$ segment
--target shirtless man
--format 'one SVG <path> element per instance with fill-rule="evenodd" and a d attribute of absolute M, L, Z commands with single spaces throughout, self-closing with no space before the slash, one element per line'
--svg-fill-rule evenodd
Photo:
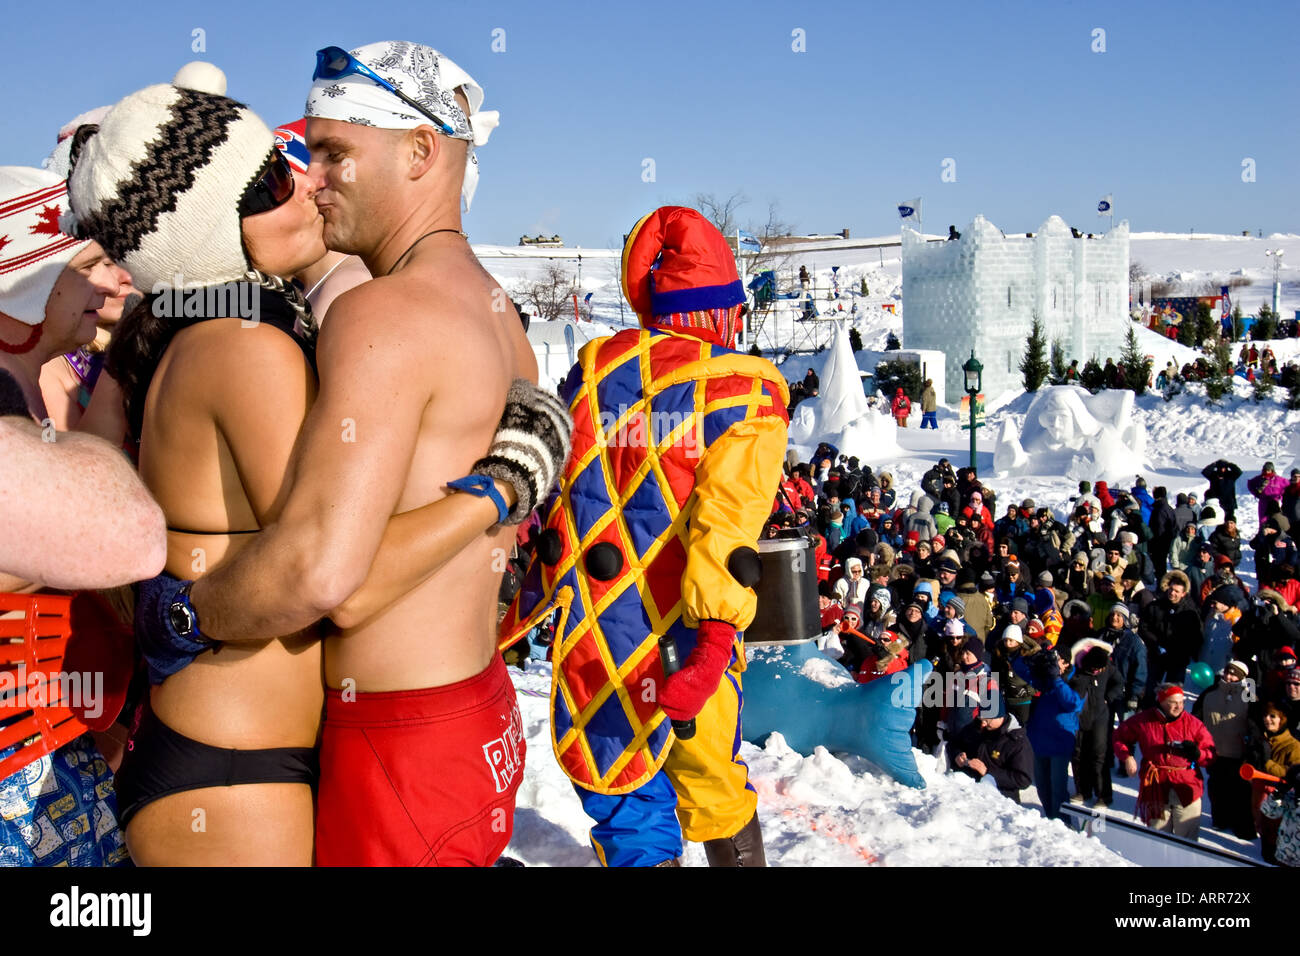
<path fill-rule="evenodd" d="M 472 539 L 457 556 L 381 608 L 351 608 L 347 600 L 370 579 L 401 578 L 401 568 L 371 568 L 390 516 L 442 498 L 450 481 L 471 471 L 498 477 L 499 458 L 485 459 L 513 379 L 537 380 L 535 359 L 507 297 L 476 260 L 460 230 L 460 198 L 472 196 L 474 161 L 471 145 L 485 142 L 496 115 L 476 113 L 483 93 L 468 75 L 432 49 L 407 43 L 380 43 L 353 51 L 323 50 L 307 108 L 312 167 L 329 248 L 358 255 L 375 278 L 335 299 L 317 346 L 320 393 L 303 427 L 292 468 L 293 483 L 279 520 L 234 558 L 193 584 L 172 609 L 191 618 L 200 640 L 235 641 L 291 632 L 327 615 L 340 628 L 325 643 L 326 719 L 323 733 L 316 850 L 321 865 L 490 864 L 508 843 L 523 760 L 523 733 L 514 692 L 494 642 L 501 553 L 510 548 L 512 532 L 499 526 Z M 419 101 L 419 110 L 356 66 L 358 60 Z M 568 452 L 552 444 L 519 450 L 520 456 L 563 458 Z M 537 498 L 517 504 L 509 518 L 522 521 Z M 527 432 L 546 423 L 521 421 L 520 445 L 529 445 Z"/>

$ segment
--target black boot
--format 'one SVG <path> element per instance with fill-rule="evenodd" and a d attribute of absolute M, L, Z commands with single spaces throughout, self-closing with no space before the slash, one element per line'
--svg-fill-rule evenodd
<path fill-rule="evenodd" d="M 735 836 L 706 841 L 704 846 L 709 865 L 713 867 L 765 867 L 766 863 L 759 820 L 756 813 Z"/>

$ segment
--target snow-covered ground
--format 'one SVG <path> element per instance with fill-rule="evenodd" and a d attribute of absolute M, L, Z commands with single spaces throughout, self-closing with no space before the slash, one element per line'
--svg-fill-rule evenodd
<path fill-rule="evenodd" d="M 1126 865 L 1126 861 L 1090 838 L 1041 817 L 1032 786 L 1022 794 L 1022 808 L 961 775 L 946 775 L 932 758 L 917 754 L 928 787 L 921 792 L 898 785 L 857 757 L 824 752 L 801 757 L 774 734 L 762 748 L 745 744 L 742 752 L 751 769 L 770 863 L 777 865 Z M 1168 403 L 1158 394 L 1138 398 L 1133 412 L 1147 428 L 1148 486 L 1166 485 L 1171 493 L 1206 490 L 1200 469 L 1221 456 L 1237 462 L 1248 477 L 1270 459 L 1283 474 L 1300 463 L 1300 444 L 1295 441 L 1300 412 L 1285 409 L 1283 389 L 1257 405 L 1241 380 L 1218 407 L 1207 406 L 1203 390 L 1194 385 Z M 547 715 L 550 673 L 548 664 L 533 662 L 526 673 L 515 673 L 530 747 L 510 855 L 532 865 L 595 865 L 586 836 L 590 823 L 551 753 Z M 1300 245 L 1295 235 L 1262 239 L 1136 234 L 1131 255 L 1150 273 L 1186 281 L 1196 293 L 1196 283 L 1242 273 L 1255 281 L 1233 292 L 1248 313 L 1271 298 L 1271 272 L 1262 249 Z M 878 307 L 901 291 L 896 250 L 858 250 L 858 261 L 837 261 L 824 251 L 814 255 L 818 286 L 829 286 L 829 265 L 841 265 L 841 288 L 852 288 L 866 274 L 875 308 L 861 309 L 856 324 L 867 348 L 882 348 L 889 332 L 901 333 L 901 318 Z M 1003 503 L 1028 497 L 1064 516 L 1076 488 L 1058 476 L 1026 476 L 1000 480 L 992 475 L 993 441 L 1004 421 L 1023 419 L 1030 397 L 1020 393 L 991 398 L 987 426 L 978 431 L 978 466 Z M 940 408 L 937 432 L 910 427 L 897 433 L 904 455 L 870 464 L 892 471 L 898 488 L 909 494 L 925 471 L 942 455 L 959 465 L 968 460 L 969 436 L 958 428 L 956 411 Z M 584 252 L 582 294 L 593 292 L 595 323 L 582 329 L 596 336 L 636 320 L 626 308 L 620 322 L 614 257 Z M 514 289 L 544 269 L 545 260 L 493 257 L 489 252 L 484 265 Z M 1258 847 L 1210 829 L 1205 816 L 1201 841 L 1258 859 Z M 1256 507 L 1241 481 L 1237 513 L 1243 541 L 1257 531 Z M 1284 268 L 1283 313 L 1300 307 L 1300 262 Z M 805 325 L 788 318 L 778 328 L 774 344 L 787 350 L 810 338 Z M 1142 344 L 1162 368 L 1167 355 L 1186 362 L 1185 353 L 1143 329 Z M 776 355 L 792 364 L 788 379 L 800 379 L 807 367 L 820 368 L 828 354 Z M 1134 781 L 1115 779 L 1115 813 L 1132 813 L 1136 798 Z M 1280 361 L 1300 352 L 1300 339 L 1272 343 Z M 1254 584 L 1253 554 L 1246 548 L 1241 575 Z M 703 866 L 703 849 L 689 845 L 685 862 Z"/>

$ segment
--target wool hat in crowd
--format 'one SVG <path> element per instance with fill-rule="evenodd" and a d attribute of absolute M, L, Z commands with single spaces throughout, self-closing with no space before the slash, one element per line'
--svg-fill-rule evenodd
<path fill-rule="evenodd" d="M 891 605 L 891 593 L 887 588 L 881 587 L 877 587 L 870 591 L 870 599 L 877 601 L 881 605 L 882 611 L 888 610 Z"/>
<path fill-rule="evenodd" d="M 1244 662 L 1237 660 L 1233 660 L 1228 662 L 1223 671 L 1225 675 L 1229 672 L 1234 672 L 1244 679 L 1249 675 L 1249 668 Z"/>
<path fill-rule="evenodd" d="M 980 575 L 979 582 L 979 587 L 981 591 L 986 591 L 996 589 L 996 580 L 990 572 L 986 571 Z"/>
<path fill-rule="evenodd" d="M 978 711 L 975 718 L 982 720 L 993 720 L 1007 717 L 1005 696 L 999 690 L 992 688 L 990 692 L 989 706 Z"/>
<path fill-rule="evenodd" d="M 1116 614 L 1120 614 L 1126 622 L 1130 620 L 1130 610 L 1125 604 L 1117 603 L 1112 605 L 1108 611 L 1108 616 Z"/>
<path fill-rule="evenodd" d="M 952 595 L 948 600 L 944 606 L 953 608 L 959 618 L 965 614 L 965 605 L 961 598 Z"/>
<path fill-rule="evenodd" d="M 987 653 L 983 641 L 977 636 L 971 636 L 963 646 L 963 650 L 967 650 L 973 652 L 979 661 L 987 662 Z"/>
<path fill-rule="evenodd" d="M 42 169 L 0 165 L 0 312 L 28 326 L 40 326 L 45 320 L 46 306 L 54 286 L 72 259 L 90 243 L 60 231 L 60 218 L 67 210 L 66 184 L 57 174 Z"/>
<path fill-rule="evenodd" d="M 1022 630 L 1017 624 L 1009 624 L 1002 633 L 1002 640 L 1017 644 L 1023 643 L 1023 635 Z"/>
<path fill-rule="evenodd" d="M 1185 694 L 1183 689 L 1180 685 L 1171 683 L 1163 686 L 1159 689 L 1156 698 L 1158 703 L 1162 703 L 1172 698 L 1176 698 L 1185 699 Z"/>
<path fill-rule="evenodd" d="M 1029 616 L 1030 610 L 1029 603 L 1025 598 L 1017 597 L 1011 603 L 1010 609 L 1013 611 L 1018 611 L 1026 616 Z"/>
<path fill-rule="evenodd" d="M 845 607 L 844 614 L 846 616 L 850 614 L 856 615 L 859 621 L 862 621 L 864 617 L 862 606 L 859 604 L 850 604 Z"/>
<path fill-rule="evenodd" d="M 1136 564 L 1131 564 L 1126 566 L 1121 576 L 1122 581 L 1127 582 L 1136 582 L 1141 580 L 1141 572 Z"/>
<path fill-rule="evenodd" d="M 1072 565 L 1078 567 L 1086 568 L 1088 564 L 1088 557 L 1081 551 L 1076 553 L 1072 561 Z"/>
<path fill-rule="evenodd" d="M 1043 624 L 1037 619 L 1031 619 L 1026 623 L 1025 634 L 1030 638 L 1037 639 L 1045 636 L 1046 631 Z M 1010 627 L 1016 625 L 1008 625 Z"/>
<path fill-rule="evenodd" d="M 965 628 L 962 622 L 956 619 L 953 619 L 946 622 L 944 626 L 944 636 L 948 638 L 960 637 L 965 635 Z"/>
<path fill-rule="evenodd" d="M 148 292 L 184 285 L 206 285 L 245 280 L 250 268 L 243 242 L 238 199 L 261 174 L 274 156 L 274 137 L 269 127 L 245 105 L 214 93 L 159 83 L 131 94 L 115 104 L 98 126 L 85 126 L 74 133 L 68 186 L 72 214 L 64 220 L 78 235 L 97 239 L 111 258 L 131 273 L 135 287 Z"/>
<path fill-rule="evenodd" d="M 1054 583 L 1054 579 L 1050 571 L 1045 570 L 1040 572 L 1036 579 L 1038 584 L 1050 588 Z"/>

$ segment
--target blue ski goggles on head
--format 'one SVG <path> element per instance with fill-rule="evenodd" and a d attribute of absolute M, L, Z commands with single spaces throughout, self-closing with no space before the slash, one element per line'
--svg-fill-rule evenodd
<path fill-rule="evenodd" d="M 312 80 L 323 79 L 330 80 L 352 75 L 362 76 L 376 83 L 396 96 L 409 106 L 431 120 L 440 131 L 450 136 L 455 136 L 455 129 L 444 120 L 438 117 L 416 101 L 403 93 L 391 83 L 385 80 L 347 51 L 337 46 L 330 46 L 317 51 L 317 63 Z"/>

